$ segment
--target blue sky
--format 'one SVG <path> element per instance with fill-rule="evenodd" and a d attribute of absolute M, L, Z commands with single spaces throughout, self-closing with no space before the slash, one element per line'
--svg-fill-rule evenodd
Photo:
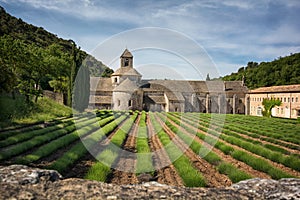
<path fill-rule="evenodd" d="M 300 52 L 300 0 L 262 0 L 258 1 L 248 0 L 206 0 L 190 1 L 172 0 L 160 1 L 148 0 L 130 1 L 104 0 L 100 1 L 86 0 L 0 0 L 0 4 L 11 14 L 29 23 L 40 26 L 64 39 L 72 39 L 83 49 L 114 69 L 118 68 L 118 59 L 108 60 L 101 56 L 101 52 L 108 51 L 100 45 L 112 39 L 116 39 L 113 44 L 119 46 L 112 58 L 117 58 L 125 47 L 133 51 L 135 58 L 135 65 L 144 73 L 150 73 L 151 63 L 154 75 L 145 78 L 154 78 L 155 74 L 160 78 L 179 78 L 175 75 L 168 76 L 166 69 L 174 67 L 173 71 L 187 79 L 202 79 L 209 70 L 205 71 L 200 75 L 194 72 L 188 67 L 182 65 L 182 70 L 176 69 L 181 62 L 168 55 L 162 56 L 161 51 L 147 50 L 143 52 L 137 50 L 142 46 L 134 46 L 130 40 L 116 44 L 122 37 L 117 37 L 131 30 L 139 30 L 144 27 L 156 27 L 163 32 L 173 32 L 198 44 L 203 49 L 194 55 L 184 54 L 188 57 L 202 58 L 202 54 L 207 53 L 207 57 L 211 59 L 202 69 L 212 64 L 217 72 L 211 76 L 225 75 L 235 71 L 242 66 L 246 65 L 248 61 L 270 61 L 282 56 L 292 53 Z M 155 31 L 161 39 L 155 42 L 173 43 L 170 52 L 175 49 L 186 49 L 186 43 L 166 40 L 159 36 L 159 32 Z M 145 40 L 144 36 L 134 31 L 136 40 Z M 156 58 L 153 63 L 148 60 Z M 96 49 L 103 48 L 100 52 Z"/>

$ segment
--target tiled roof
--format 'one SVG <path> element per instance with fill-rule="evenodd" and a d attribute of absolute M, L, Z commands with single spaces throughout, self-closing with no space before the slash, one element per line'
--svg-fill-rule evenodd
<path fill-rule="evenodd" d="M 90 77 L 90 85 L 91 91 L 112 91 L 113 89 L 112 83 L 110 78 L 94 77 Z"/>
<path fill-rule="evenodd" d="M 261 93 L 271 93 L 288 92 L 300 92 L 300 84 L 296 84 L 298 85 L 285 85 L 279 86 L 263 87 L 252 90 L 249 91 L 250 94 Z"/>
<path fill-rule="evenodd" d="M 168 99 L 168 100 L 172 101 L 181 102 L 185 100 L 181 92 L 171 91 L 166 91 L 165 93 Z"/>
<path fill-rule="evenodd" d="M 239 91 L 248 92 L 248 88 L 244 86 L 242 81 L 225 81 L 224 83 L 226 91 L 231 91 L 229 90 L 235 91 Z"/>
<path fill-rule="evenodd" d="M 128 75 L 126 76 L 137 76 L 141 77 L 142 76 L 136 69 L 129 67 L 122 67 L 118 68 L 112 75 L 113 76 Z"/>
<path fill-rule="evenodd" d="M 221 93 L 230 90 L 234 92 L 246 92 L 248 91 L 247 87 L 243 86 L 243 83 L 240 81 L 225 81 L 227 82 L 219 81 L 195 81 L 175 80 L 149 80 L 148 83 L 150 84 L 150 88 L 152 88 L 158 90 L 167 90 L 175 92 L 194 93 Z M 143 82 L 144 85 L 147 82 Z"/>
<path fill-rule="evenodd" d="M 133 56 L 130 51 L 126 48 L 120 57 L 125 57 L 132 58 Z"/>
<path fill-rule="evenodd" d="M 145 97 L 145 102 L 151 103 L 155 104 L 153 103 L 160 104 L 164 104 L 166 103 L 165 100 L 164 96 L 150 95 L 146 96 Z"/>
<path fill-rule="evenodd" d="M 150 87 L 158 90 L 162 90 L 166 91 L 167 90 L 173 92 L 194 92 L 193 88 L 189 83 L 188 81 L 174 80 L 152 80 L 148 82 L 152 85 Z"/>
<path fill-rule="evenodd" d="M 134 92 L 137 88 L 138 90 L 138 87 L 136 83 L 127 78 L 128 79 L 126 79 L 112 91 L 116 92 Z"/>

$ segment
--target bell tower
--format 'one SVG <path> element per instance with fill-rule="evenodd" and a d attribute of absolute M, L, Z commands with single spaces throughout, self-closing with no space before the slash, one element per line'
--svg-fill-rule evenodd
<path fill-rule="evenodd" d="M 120 57 L 120 62 L 121 62 L 120 64 L 121 68 L 133 68 L 133 57 L 129 50 L 127 49 L 125 49 L 123 53 Z"/>

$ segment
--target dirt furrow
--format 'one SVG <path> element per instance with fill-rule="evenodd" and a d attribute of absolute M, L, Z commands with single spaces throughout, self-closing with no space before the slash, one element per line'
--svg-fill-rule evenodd
<path fill-rule="evenodd" d="M 106 146 L 109 144 L 111 139 L 124 123 L 128 120 L 130 119 L 127 117 L 112 131 L 112 132 L 107 135 L 106 136 L 103 140 L 99 141 L 99 143 L 98 143 L 101 147 Z"/>
<path fill-rule="evenodd" d="M 254 169 L 250 166 L 244 163 L 233 158 L 229 155 L 227 155 L 220 150 L 212 146 L 199 138 L 191 133 L 187 132 L 184 128 L 181 128 L 180 131 L 182 131 L 187 134 L 191 137 L 193 137 L 194 140 L 199 143 L 206 146 L 209 150 L 210 149 L 215 153 L 221 157 L 223 161 L 233 164 L 233 165 L 241 170 L 246 172 L 250 174 L 251 176 L 261 178 L 265 178 L 270 179 L 271 177 L 267 174 Z M 182 120 L 181 119 L 181 123 L 192 128 L 196 132 L 198 131 L 205 134 L 208 134 L 204 132 L 187 123 Z"/>
<path fill-rule="evenodd" d="M 109 143 L 104 142 L 104 140 L 106 140 L 110 141 L 110 139 L 120 128 L 126 121 L 129 118 L 125 118 L 116 128 L 103 139 L 95 144 L 92 149 L 89 149 L 89 151 L 85 156 L 81 158 L 73 164 L 71 168 L 64 175 L 65 177 L 72 178 L 74 177 L 79 178 L 84 178 L 89 169 L 98 161 L 95 157 L 97 155 L 107 148 L 106 147 Z M 66 151 L 61 154 L 62 156 Z M 82 142 L 81 140 L 77 142 Z"/>
<path fill-rule="evenodd" d="M 274 138 L 271 139 L 275 139 L 273 140 L 283 143 L 287 145 L 292 145 L 298 148 L 298 150 L 297 149 L 293 149 L 286 147 L 284 148 L 289 148 L 287 149 L 294 151 L 299 153 L 297 154 L 300 154 L 300 150 L 299 149 L 300 149 L 300 145 L 298 145 L 294 143 L 288 142 L 283 140 L 279 140 Z M 272 137 L 264 136 L 265 135 L 260 135 L 261 139 L 262 138 L 268 139 Z M 285 146 L 283 146 L 276 144 L 280 147 L 282 148 Z M 271 144 L 275 145 L 274 143 Z M 263 141 L 265 141 L 264 139 Z"/>
<path fill-rule="evenodd" d="M 232 183 L 230 179 L 225 175 L 224 174 L 220 174 L 215 168 L 215 167 L 200 157 L 191 150 L 188 145 L 183 142 L 178 136 L 174 134 L 166 124 L 157 116 L 157 120 L 159 121 L 162 126 L 164 130 L 169 136 L 174 144 L 178 146 L 181 151 L 185 153 L 186 156 L 190 159 L 193 164 L 195 168 L 199 170 L 205 178 L 209 187 L 215 187 L 230 186 Z M 178 125 L 174 123 L 173 125 L 178 127 Z"/>
<path fill-rule="evenodd" d="M 225 145 L 233 147 L 234 149 L 244 151 L 253 156 L 265 160 L 275 167 L 280 169 L 285 172 L 290 174 L 291 175 L 298 177 L 300 177 L 300 172 L 297 171 L 285 166 L 282 164 L 274 162 L 259 155 L 253 153 L 236 145 L 234 145 L 223 140 L 213 135 L 209 134 L 209 136 L 217 140 L 221 140 Z M 206 135 L 207 135 L 207 132 L 205 132 L 199 129 L 196 129 L 200 132 Z"/>
<path fill-rule="evenodd" d="M 243 137 L 247 139 L 252 139 L 250 140 L 258 141 L 265 145 L 265 144 L 269 144 L 283 149 L 291 153 L 292 155 L 292 153 L 300 155 L 300 151 L 295 149 L 291 149 L 287 147 L 276 144 L 275 144 L 271 142 L 266 141 L 259 138 L 255 138 L 244 134 L 239 133 L 235 131 L 229 130 L 232 132 L 239 135 L 239 136 Z"/>
<path fill-rule="evenodd" d="M 113 170 L 112 177 L 109 182 L 116 184 L 134 184 L 138 183 L 138 180 L 135 174 L 136 158 L 136 148 L 135 148 L 137 132 L 139 127 L 139 123 L 141 115 L 139 114 L 132 127 L 131 128 L 130 132 L 129 132 L 124 145 L 123 144 L 123 149 L 120 154 L 119 159 L 116 165 L 116 169 Z M 118 169 L 124 169 L 122 170 L 116 170 Z"/>
<path fill-rule="evenodd" d="M 167 153 L 166 152 L 163 146 L 155 132 L 148 114 L 147 115 L 147 125 L 148 131 L 149 141 L 151 152 L 153 152 L 153 160 L 154 166 L 156 170 L 157 181 L 160 183 L 169 185 L 178 186 L 184 186 L 183 180 L 181 178 L 178 174 L 174 166 L 172 165 Z"/>
<path fill-rule="evenodd" d="M 95 159 L 95 155 L 101 151 L 105 149 L 105 147 L 101 145 L 101 147 L 99 147 L 99 143 L 103 142 L 102 141 L 101 139 L 95 147 L 89 150 L 91 152 L 87 152 L 87 154 L 74 163 L 70 169 L 63 174 L 64 177 L 69 177 L 84 178 L 84 177 L 88 170 L 97 160 Z M 39 160 L 35 162 L 30 164 L 30 166 L 45 168 L 46 168 L 52 164 L 59 158 L 62 156 L 73 147 L 78 144 L 82 142 L 81 138 L 77 140 L 62 148 L 57 149 L 57 150 L 48 156 L 44 157 Z M 109 137 L 112 137 L 119 128 L 126 120 L 126 118 L 114 131 L 109 134 Z M 88 134 L 84 136 L 86 137 L 90 134 Z"/>
<path fill-rule="evenodd" d="M 239 132 L 228 129 L 226 129 L 236 134 L 247 139 L 249 139 L 261 142 L 263 144 L 270 144 L 279 147 L 288 151 L 291 153 L 298 154 L 300 154 L 300 150 L 298 149 L 294 149 L 271 142 L 264 140 L 265 139 L 269 139 L 270 138 L 274 140 L 285 144 L 290 145 L 296 146 L 300 148 L 300 145 L 282 140 L 280 140 L 270 137 L 262 135 L 261 134 L 259 138 L 252 137 L 248 135 L 240 133 Z M 213 124 L 212 123 L 211 128 L 217 129 L 218 127 L 217 125 Z M 252 132 L 250 132 L 246 130 L 246 132 L 250 133 Z M 261 138 L 265 138 L 263 139 Z"/>

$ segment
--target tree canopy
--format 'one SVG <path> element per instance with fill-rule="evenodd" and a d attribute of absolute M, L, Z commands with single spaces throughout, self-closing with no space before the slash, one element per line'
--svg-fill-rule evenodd
<path fill-rule="evenodd" d="M 225 81 L 229 81 L 242 80 L 243 76 L 245 77 L 245 83 L 247 87 L 251 89 L 261 87 L 281 85 L 300 84 L 300 53 L 295 53 L 285 57 L 281 57 L 271 62 L 263 62 L 259 64 L 256 62 L 248 62 L 247 67 L 242 67 L 236 72 L 221 78 Z"/>
<path fill-rule="evenodd" d="M 80 49 L 74 41 L 62 39 L 53 34 L 48 32 L 42 28 L 31 25 L 24 22 L 20 19 L 10 16 L 0 5 L 0 69 L 2 73 L 0 73 L 0 92 L 13 93 L 17 91 L 25 96 L 28 102 L 33 96 L 36 102 L 44 89 L 49 89 L 54 91 L 63 93 L 66 97 L 66 104 L 70 106 L 75 105 L 80 110 L 84 109 L 78 102 L 83 102 L 86 108 L 88 100 L 86 96 L 78 98 L 76 103 L 72 102 L 75 97 L 74 90 L 79 88 L 86 90 L 86 94 L 89 95 L 89 76 L 104 76 L 108 77 L 114 72 L 109 68 L 104 65 L 104 64 Z M 77 88 L 75 82 L 78 71 L 82 72 L 80 76 L 81 80 L 77 84 Z M 85 84 L 83 87 L 79 84 Z"/>
<path fill-rule="evenodd" d="M 280 106 L 282 102 L 278 99 L 273 98 L 269 99 L 265 98 L 265 100 L 264 98 L 262 104 L 264 107 L 263 116 L 270 117 L 272 117 L 272 113 L 271 112 L 272 108 L 274 108 L 276 106 Z"/>

